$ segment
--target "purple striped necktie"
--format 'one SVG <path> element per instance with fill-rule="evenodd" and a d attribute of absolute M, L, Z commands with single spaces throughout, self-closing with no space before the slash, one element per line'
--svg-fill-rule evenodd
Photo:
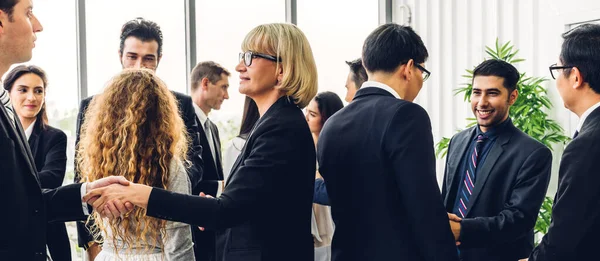
<path fill-rule="evenodd" d="M 462 188 L 459 195 L 458 213 L 461 218 L 465 217 L 468 209 L 467 207 L 471 196 L 473 193 L 475 182 L 476 176 L 476 171 L 485 140 L 488 138 L 482 134 L 477 136 L 476 144 L 473 149 L 469 156 L 466 172 L 463 180 L 461 186 Z"/>

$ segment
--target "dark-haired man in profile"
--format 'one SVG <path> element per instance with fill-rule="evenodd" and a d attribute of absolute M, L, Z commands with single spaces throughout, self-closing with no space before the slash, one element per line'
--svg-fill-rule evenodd
<path fill-rule="evenodd" d="M 596 259 L 598 255 L 597 238 L 600 233 L 600 177 L 598 169 L 598 163 L 600 156 L 600 65 L 600 24 L 584 24 L 562 35 L 564 40 L 558 62 L 550 67 L 552 77 L 556 79 L 556 84 L 558 91 L 564 102 L 565 107 L 577 115 L 579 120 L 573 139 L 566 147 L 561 160 L 559 171 L 559 183 L 552 211 L 552 222 L 548 231 L 540 243 L 533 251 L 530 256 L 529 261 L 588 260 Z"/>
<path fill-rule="evenodd" d="M 160 28 L 155 22 L 141 18 L 136 18 L 125 23 L 121 30 L 119 50 L 118 54 L 123 68 L 143 68 L 156 70 L 162 57 L 163 36 Z M 177 92 L 172 91 L 178 103 L 181 116 L 185 123 L 188 135 L 192 140 L 188 149 L 188 159 L 192 164 L 188 170 L 188 174 L 193 188 L 199 183 L 202 177 L 203 162 L 201 157 L 202 149 L 198 135 L 198 125 L 191 97 Z M 78 242 L 80 246 L 87 250 L 89 259 L 93 259 L 100 251 L 100 247 L 95 241 L 83 222 L 78 222 Z M 80 135 L 80 130 L 83 123 L 86 110 L 94 96 L 85 99 L 81 102 L 77 121 L 76 144 L 78 143 Z M 80 178 L 76 169 L 75 181 L 78 182 Z"/>
<path fill-rule="evenodd" d="M 435 176 L 435 161 L 430 120 L 425 110 L 412 102 L 430 73 L 423 66 L 429 54 L 421 39 L 411 28 L 394 24 L 386 24 L 379 27 L 369 35 L 364 44 L 362 57 L 369 81 L 363 83 L 351 103 L 328 119 L 321 131 L 317 155 L 320 172 L 326 182 L 336 229 L 332 244 L 332 261 L 358 260 L 458 260 L 456 249 Z"/>
<path fill-rule="evenodd" d="M 466 261 L 493 260 L 517 260 L 528 256 L 534 246 L 534 226 L 549 183 L 552 157 L 550 149 L 516 128 L 509 117 L 509 110 L 518 98 L 517 84 L 521 76 L 515 67 L 504 61 L 492 59 L 479 64 L 473 72 L 471 106 L 478 124 L 455 135 L 449 143 L 442 193 L 449 216 L 451 228 L 459 245 L 461 260 Z"/>

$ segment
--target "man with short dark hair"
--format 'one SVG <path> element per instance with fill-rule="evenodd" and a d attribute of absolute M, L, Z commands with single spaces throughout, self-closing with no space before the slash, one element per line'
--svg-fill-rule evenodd
<path fill-rule="evenodd" d="M 119 57 L 123 68 L 144 68 L 156 70 L 159 63 L 162 57 L 162 49 L 163 37 L 161 29 L 155 22 L 140 18 L 136 18 L 125 23 L 121 30 L 119 53 Z M 188 159 L 192 162 L 191 166 L 188 170 L 188 174 L 193 187 L 199 183 L 202 177 L 202 172 L 203 164 L 201 156 L 202 150 L 198 135 L 198 125 L 190 96 L 173 91 L 172 92 L 178 102 L 181 116 L 185 123 L 188 135 L 192 141 L 188 150 Z M 77 226 L 78 230 L 78 244 L 86 250 L 89 258 L 92 259 L 99 253 L 100 249 L 83 222 L 78 222 Z M 90 96 L 81 102 L 77 122 L 76 147 L 79 140 L 81 127 L 85 119 L 84 117 L 88 106 L 94 96 Z M 75 182 L 78 182 L 80 178 L 76 168 Z"/>
<path fill-rule="evenodd" d="M 600 158 L 600 72 L 600 51 L 598 47 L 600 43 L 600 24 L 583 24 L 562 35 L 564 40 L 558 62 L 550 67 L 551 76 L 556 79 L 556 84 L 558 91 L 564 102 L 565 107 L 574 113 L 580 118 L 573 139 L 564 150 L 559 169 L 559 183 L 552 211 L 552 220 L 549 230 L 540 243 L 533 251 L 530 256 L 529 261 L 590 260 L 597 256 L 597 237 L 600 233 L 600 176 L 598 170 L 598 162 Z"/>
<path fill-rule="evenodd" d="M 478 124 L 453 136 L 449 143 L 442 189 L 442 194 L 450 220 L 450 225 L 459 246 L 461 260 L 467 261 L 490 260 L 517 260 L 528 256 L 534 246 L 534 236 L 533 229 L 549 183 L 552 157 L 550 149 L 515 127 L 509 116 L 510 107 L 514 104 L 518 97 L 517 85 L 520 75 L 516 68 L 505 61 L 490 59 L 477 66 L 473 72 L 471 106 Z"/>
<path fill-rule="evenodd" d="M 74 184 L 53 189 L 41 189 L 37 170 L 24 131 L 12 105 L 10 98 L 4 88 L 0 88 L 0 197 L 4 199 L 0 224 L 4 225 L 0 239 L 0 260 L 22 260 L 43 261 L 47 259 L 46 252 L 46 227 L 49 221 L 61 222 L 85 219 L 90 210 L 86 203 L 82 203 L 82 197 L 90 190 L 116 183 L 124 185 L 130 184 L 122 177 L 108 177 L 90 183 Z M 4 74 L 13 64 L 30 61 L 37 33 L 43 30 L 41 23 L 33 13 L 33 4 L 31 0 L 0 0 L 0 75 Z"/>
<path fill-rule="evenodd" d="M 204 149 L 202 155 L 204 162 L 203 177 L 201 182 L 191 190 L 193 194 L 197 195 L 201 192 L 211 196 L 218 197 L 224 189 L 223 174 L 221 151 L 221 143 L 217 126 L 207 118 L 211 110 L 219 110 L 224 100 L 229 98 L 228 94 L 229 80 L 230 72 L 219 64 L 211 61 L 205 61 L 197 64 L 191 72 L 191 94 L 197 122 L 199 122 L 199 131 L 201 144 Z M 215 232 L 210 230 L 200 231 L 198 227 L 192 225 L 192 229 L 194 236 L 194 249 L 196 261 L 210 261 L 215 260 Z"/>
<path fill-rule="evenodd" d="M 321 132 L 317 154 L 320 173 L 326 181 L 334 221 L 336 226 L 332 244 L 332 260 L 457 260 L 457 252 L 435 176 L 435 161 L 430 120 L 425 110 L 412 102 L 430 73 L 424 67 L 428 52 L 421 39 L 411 28 L 394 24 L 384 24 L 373 31 L 364 42 L 362 58 L 369 80 L 363 84 L 351 103 L 328 119 Z"/>
<path fill-rule="evenodd" d="M 346 63 L 349 67 L 350 70 L 346 82 L 345 87 L 347 90 L 345 98 L 345 102 L 351 102 L 355 95 L 357 91 L 368 78 L 366 71 L 363 66 L 361 58 L 350 61 L 346 61 Z"/>

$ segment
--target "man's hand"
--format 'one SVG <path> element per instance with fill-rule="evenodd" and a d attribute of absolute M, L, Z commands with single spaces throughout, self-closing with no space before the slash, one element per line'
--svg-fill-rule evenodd
<path fill-rule="evenodd" d="M 139 184 L 132 183 L 128 186 L 124 186 L 119 184 L 114 184 L 99 188 L 94 189 L 86 194 L 83 199 L 87 202 L 91 202 L 90 199 L 97 199 L 91 203 L 94 209 L 104 217 L 113 218 L 126 214 L 133 209 L 133 207 L 129 208 L 127 204 L 123 204 L 123 201 L 146 209 L 152 188 L 148 186 Z"/>
<path fill-rule="evenodd" d="M 124 186 L 128 186 L 130 183 L 125 177 L 121 176 L 110 176 L 91 182 L 87 182 L 86 185 L 86 193 L 88 193 L 92 190 L 98 188 L 105 187 L 112 184 L 120 184 Z M 84 201 L 91 205 L 93 204 L 96 199 L 97 201 L 97 197 L 93 198 L 90 198 Z"/>
<path fill-rule="evenodd" d="M 528 258 L 523 258 L 525 259 L 521 259 L 518 261 L 528 261 Z"/>
<path fill-rule="evenodd" d="M 206 193 L 200 192 L 199 196 L 202 197 L 210 198 L 214 198 L 213 196 L 205 194 Z M 200 231 L 204 231 L 205 229 L 204 227 L 198 226 L 198 227 Z"/>
<path fill-rule="evenodd" d="M 462 219 L 456 215 L 452 213 L 446 213 L 448 214 L 449 222 L 451 229 L 452 232 L 454 236 L 455 241 L 457 246 L 461 244 L 458 240 L 460 235 L 461 226 L 460 221 L 461 223 Z"/>

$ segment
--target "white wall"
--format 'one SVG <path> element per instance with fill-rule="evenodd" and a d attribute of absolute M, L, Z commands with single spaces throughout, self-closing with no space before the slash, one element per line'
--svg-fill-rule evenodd
<path fill-rule="evenodd" d="M 557 120 L 565 130 L 566 135 L 571 136 L 577 123 L 577 117 L 564 108 L 547 67 L 557 61 L 562 41 L 561 34 L 572 24 L 600 19 L 600 1 L 588 0 L 572 0 L 567 3 L 557 0 L 408 0 L 396 0 L 393 5 L 394 22 L 401 24 L 407 24 L 409 16 L 406 8 L 400 8 L 403 4 L 411 9 L 410 24 L 422 38 L 431 56 L 425 65 L 432 73 L 416 101 L 427 110 L 431 118 L 435 143 L 443 137 L 450 137 L 459 129 L 464 128 L 467 122 L 465 118 L 473 116 L 468 102 L 463 101 L 462 95 L 454 96 L 454 90 L 466 81 L 460 76 L 465 73 L 465 69 L 472 69 L 486 57 L 484 46 L 493 46 L 497 37 L 502 42 L 511 41 L 520 51 L 518 56 L 527 60 L 516 65 L 518 70 L 532 76 L 545 77 L 549 79 L 545 84 L 555 107 L 548 113 Z M 556 191 L 558 165 L 563 148 L 557 145 L 554 149 L 553 175 L 548 194 L 553 195 Z M 438 182 L 442 180 L 445 159 L 439 159 L 437 164 Z"/>

